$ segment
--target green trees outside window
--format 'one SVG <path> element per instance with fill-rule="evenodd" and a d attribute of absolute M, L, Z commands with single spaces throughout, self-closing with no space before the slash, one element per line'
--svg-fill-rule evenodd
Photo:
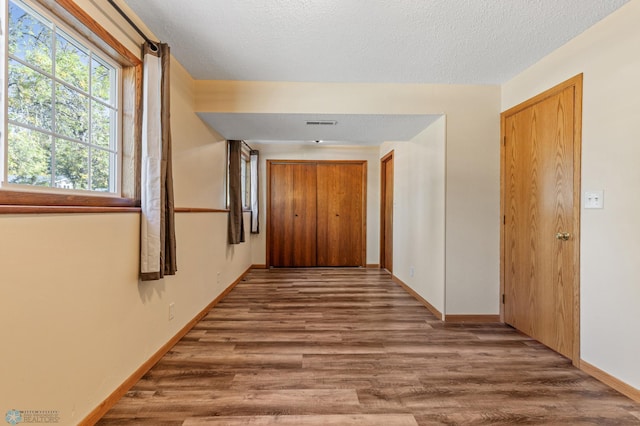
<path fill-rule="evenodd" d="M 8 31 L 6 116 L 7 122 L 6 179 L 8 183 L 109 192 L 117 192 L 118 127 L 118 68 L 97 54 L 95 49 L 79 41 L 58 25 L 21 1 L 13 0 L 9 2 Z"/>

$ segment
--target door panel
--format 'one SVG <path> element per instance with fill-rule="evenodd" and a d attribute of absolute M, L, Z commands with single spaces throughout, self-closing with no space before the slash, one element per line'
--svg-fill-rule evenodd
<path fill-rule="evenodd" d="M 315 189 L 317 186 L 317 179 L 316 168 L 311 164 L 297 164 L 293 171 L 293 179 L 294 183 L 293 187 L 294 227 L 294 233 L 291 244 L 293 248 L 293 264 L 290 266 L 316 266 L 316 249 L 317 251 L 316 236 L 317 214 Z"/>
<path fill-rule="evenodd" d="M 394 163 L 393 152 L 381 160 L 381 196 L 382 200 L 381 213 L 381 243 L 380 264 L 381 268 L 386 269 L 390 272 L 393 272 L 393 190 Z"/>
<path fill-rule="evenodd" d="M 572 240 L 578 230 L 574 228 L 574 127 L 575 87 L 571 86 L 526 108 L 505 117 L 504 210 L 505 215 L 504 244 L 505 322 L 520 330 L 569 358 L 573 357 L 574 325 L 574 244 Z M 556 233 L 570 233 L 569 241 L 556 238 Z"/>
<path fill-rule="evenodd" d="M 317 167 L 317 236 L 318 246 L 317 250 L 318 266 L 363 266 L 363 228 L 364 168 L 363 164 L 339 163 L 335 164 L 319 163 Z"/>
<path fill-rule="evenodd" d="M 315 164 L 297 163 L 271 163 L 270 173 L 270 265 L 281 267 L 295 267 L 316 266 L 316 169 Z"/>

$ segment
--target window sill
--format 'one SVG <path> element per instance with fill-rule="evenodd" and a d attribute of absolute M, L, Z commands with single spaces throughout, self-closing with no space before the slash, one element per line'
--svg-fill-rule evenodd
<path fill-rule="evenodd" d="M 0 205 L 0 215 L 5 214 L 45 214 L 90 213 L 139 213 L 141 209 L 138 207 L 106 207 L 84 206 L 48 206 L 26 205 Z"/>
<path fill-rule="evenodd" d="M 18 191 L 0 190 L 0 206 L 61 206 L 84 207 L 136 207 L 138 206 L 135 200 L 131 199 L 112 196 L 99 196 L 68 194 L 56 194 Z"/>
<path fill-rule="evenodd" d="M 201 208 L 196 208 L 180 207 L 176 207 L 174 210 L 175 213 L 227 213 L 230 211 L 227 209 L 223 209 Z"/>
<path fill-rule="evenodd" d="M 0 190 L 0 214 L 67 213 L 111 213 L 134 212 L 141 211 L 134 200 L 125 198 L 68 194 L 53 194 L 30 192 Z"/>

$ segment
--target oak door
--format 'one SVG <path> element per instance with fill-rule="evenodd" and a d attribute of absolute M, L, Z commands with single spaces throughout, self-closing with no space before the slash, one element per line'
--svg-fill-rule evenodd
<path fill-rule="evenodd" d="M 280 267 L 297 267 L 316 266 L 317 262 L 316 245 L 316 190 L 317 185 L 315 164 L 299 163 L 271 163 L 270 171 L 270 265 Z"/>
<path fill-rule="evenodd" d="M 364 163 L 318 163 L 317 169 L 317 266 L 360 266 L 364 265 L 363 240 L 364 215 L 363 202 L 365 188 L 364 171 Z"/>
<path fill-rule="evenodd" d="M 575 157 L 576 131 L 576 87 L 571 85 L 544 96 L 521 109 L 515 108 L 503 114 L 504 150 L 503 190 L 504 230 L 504 321 L 569 358 L 573 358 L 577 323 L 575 292 L 577 267 L 576 263 L 578 210 L 574 204 L 580 189 L 574 187 L 574 168 L 580 165 Z"/>
<path fill-rule="evenodd" d="M 393 152 L 391 152 L 381 159 L 381 223 L 380 268 L 393 272 L 393 191 L 394 161 Z"/>
<path fill-rule="evenodd" d="M 345 162 L 333 161 L 303 162 L 270 160 L 267 164 L 269 184 L 268 195 L 268 260 L 268 266 L 281 267 L 337 266 L 365 266 L 366 252 L 366 162 Z"/>

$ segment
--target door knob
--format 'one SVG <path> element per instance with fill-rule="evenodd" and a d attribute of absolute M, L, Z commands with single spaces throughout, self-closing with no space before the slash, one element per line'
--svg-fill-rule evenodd
<path fill-rule="evenodd" d="M 554 236 L 558 239 L 564 241 L 566 241 L 570 239 L 571 234 L 567 232 L 561 233 L 563 232 L 559 232 Z"/>

